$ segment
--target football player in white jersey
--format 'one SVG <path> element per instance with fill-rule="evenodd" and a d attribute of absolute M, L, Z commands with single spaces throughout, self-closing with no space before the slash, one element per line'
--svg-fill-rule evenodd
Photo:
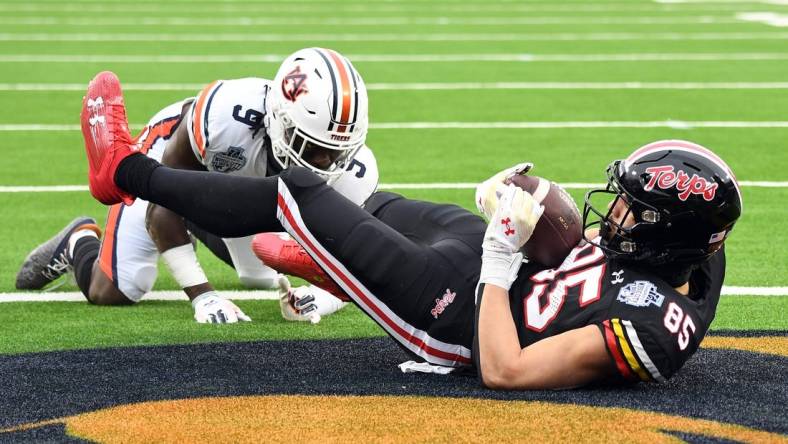
<path fill-rule="evenodd" d="M 358 205 L 362 204 L 377 188 L 378 174 L 375 157 L 365 144 L 368 122 L 367 94 L 363 81 L 349 60 L 329 49 L 307 48 L 295 52 L 283 62 L 273 81 L 257 78 L 213 81 L 197 97 L 170 105 L 155 115 L 135 140 L 138 149 L 166 165 L 180 169 L 203 170 L 248 177 L 263 177 L 275 174 L 294 164 L 306 167 L 325 178 L 328 183 Z M 272 269 L 263 265 L 251 250 L 251 237 L 222 240 L 166 209 L 139 199 L 131 205 L 119 204 L 110 207 L 103 239 L 99 242 L 100 231 L 92 218 L 78 217 L 52 238 L 31 252 L 17 276 L 17 289 L 39 289 L 73 268 L 78 286 L 91 303 L 102 305 L 136 304 L 153 286 L 157 275 L 157 261 L 160 256 L 191 301 L 197 322 L 230 323 L 249 319 L 236 305 L 220 296 L 207 279 L 196 257 L 189 232 L 202 240 L 216 255 L 235 268 L 242 283 L 253 288 L 282 288 L 282 315 L 291 320 L 313 320 L 341 308 L 344 303 L 316 287 L 295 290 Z M 211 189 L 191 191 L 209 194 Z"/>

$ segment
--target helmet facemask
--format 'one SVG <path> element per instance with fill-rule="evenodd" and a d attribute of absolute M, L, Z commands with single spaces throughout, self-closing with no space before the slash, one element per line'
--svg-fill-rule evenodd
<path fill-rule="evenodd" d="M 653 265 L 664 261 L 660 249 L 652 242 L 644 242 L 643 238 L 655 240 L 661 239 L 660 232 L 664 230 L 664 220 L 668 219 L 665 212 L 636 198 L 622 187 L 615 175 L 621 161 L 615 161 L 608 166 L 607 171 L 608 182 L 606 188 L 591 190 L 585 194 L 583 216 L 583 235 L 585 240 L 601 248 L 612 258 L 636 261 L 649 260 Z M 616 219 L 613 214 L 619 201 L 623 201 L 627 208 L 623 215 Z M 599 228 L 599 238 L 589 240 L 585 231 L 591 228 Z M 624 227 L 624 223 L 631 215 L 635 223 Z M 596 217 L 590 219 L 591 213 Z"/>
<path fill-rule="evenodd" d="M 273 156 L 276 162 L 284 169 L 294 165 L 305 167 L 323 178 L 330 184 L 337 180 L 348 167 L 359 150 L 363 145 L 363 138 L 353 143 L 337 144 L 328 144 L 310 135 L 297 127 L 285 109 L 272 109 L 272 117 L 269 122 L 269 135 L 271 139 Z M 304 156 L 312 149 L 324 149 L 330 151 L 331 164 L 327 168 L 322 169 L 309 163 Z"/>

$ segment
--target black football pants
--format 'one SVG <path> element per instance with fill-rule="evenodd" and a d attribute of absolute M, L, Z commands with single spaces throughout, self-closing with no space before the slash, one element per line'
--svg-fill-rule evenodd
<path fill-rule="evenodd" d="M 359 307 L 407 350 L 427 362 L 452 366 L 471 365 L 474 313 L 474 292 L 479 276 L 482 239 L 486 226 L 482 219 L 459 207 L 409 200 L 390 193 L 376 193 L 367 204 L 367 210 L 358 207 L 331 188 L 318 176 L 304 168 L 293 167 L 274 177 L 262 178 L 242 178 L 213 173 L 176 170 L 160 167 L 153 169 L 148 180 L 123 180 L 124 175 L 134 174 L 135 164 L 150 160 L 133 156 L 123 162 L 117 176 L 121 188 L 178 213 L 210 232 L 223 237 L 240 237 L 262 232 L 287 231 L 347 293 Z"/>

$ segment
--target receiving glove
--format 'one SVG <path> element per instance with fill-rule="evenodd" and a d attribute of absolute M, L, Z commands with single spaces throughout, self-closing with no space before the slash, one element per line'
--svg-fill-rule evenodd
<path fill-rule="evenodd" d="M 495 204 L 496 209 L 491 218 L 484 236 L 480 282 L 492 284 L 508 290 L 516 278 L 520 267 L 523 261 L 523 254 L 519 251 L 529 239 L 544 210 L 531 194 L 511 184 L 502 188 L 499 201 Z"/>
<path fill-rule="evenodd" d="M 533 163 L 521 163 L 497 173 L 477 186 L 475 196 L 475 200 L 478 211 L 485 216 L 487 220 L 490 220 L 498 205 L 498 202 L 501 194 L 506 187 L 504 180 L 516 174 L 525 174 L 533 168 Z"/>
<path fill-rule="evenodd" d="M 235 323 L 239 321 L 251 322 L 251 318 L 244 314 L 241 309 L 232 302 L 222 297 L 216 291 L 211 291 L 202 294 L 191 301 L 194 309 L 194 318 L 199 323 Z"/>
<path fill-rule="evenodd" d="M 290 321 L 308 321 L 314 324 L 319 323 L 323 316 L 329 315 L 344 307 L 347 304 L 329 293 L 313 285 L 292 288 L 287 277 L 283 276 L 279 280 L 280 294 L 280 308 L 283 318 Z"/>

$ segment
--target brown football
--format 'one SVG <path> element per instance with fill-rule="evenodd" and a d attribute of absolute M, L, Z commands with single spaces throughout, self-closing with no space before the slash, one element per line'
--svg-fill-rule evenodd
<path fill-rule="evenodd" d="M 536 176 L 515 174 L 505 180 L 505 184 L 512 183 L 533 195 L 536 200 L 544 206 L 545 210 L 536 226 L 532 235 L 524 247 L 524 252 L 531 262 L 536 262 L 551 268 L 559 266 L 568 254 L 581 241 L 582 223 L 580 213 L 578 208 L 571 196 L 561 187 L 552 181 Z"/>

